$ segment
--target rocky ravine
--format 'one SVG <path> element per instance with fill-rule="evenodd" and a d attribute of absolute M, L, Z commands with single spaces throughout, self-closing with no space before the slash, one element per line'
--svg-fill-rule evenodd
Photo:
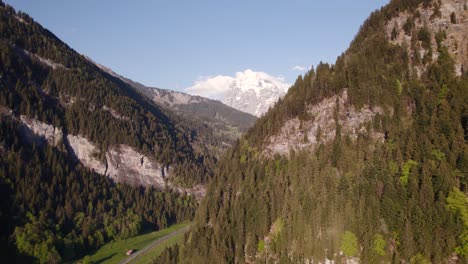
<path fill-rule="evenodd" d="M 62 142 L 69 147 L 70 152 L 86 167 L 100 174 L 110 177 L 118 182 L 124 182 L 133 185 L 154 186 L 160 189 L 168 187 L 179 192 L 194 195 L 198 198 L 205 196 L 205 188 L 201 185 L 190 188 L 184 188 L 176 186 L 169 182 L 170 168 L 154 161 L 145 155 L 140 153 L 129 146 L 123 144 L 111 147 L 105 154 L 104 161 L 98 158 L 100 151 L 94 144 L 84 137 L 77 135 L 64 135 L 62 130 L 53 126 L 22 115 L 19 119 L 23 126 L 22 134 L 28 142 L 32 142 L 47 143 L 54 146 L 58 146 Z M 6 116 L 8 111 L 4 110 Z"/>

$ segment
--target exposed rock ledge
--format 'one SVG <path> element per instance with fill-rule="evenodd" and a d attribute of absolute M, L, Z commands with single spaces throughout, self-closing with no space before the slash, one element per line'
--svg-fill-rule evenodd
<path fill-rule="evenodd" d="M 22 135 L 30 142 L 47 143 L 54 146 L 58 146 L 62 142 L 69 146 L 70 150 L 81 163 L 86 167 L 91 169 L 100 174 L 108 176 L 119 182 L 124 182 L 133 185 L 153 186 L 160 189 L 169 188 L 178 192 L 193 195 L 199 199 L 205 195 L 205 186 L 199 185 L 190 188 L 184 188 L 176 186 L 167 181 L 170 171 L 169 166 L 164 166 L 154 161 L 148 157 L 138 152 L 131 147 L 123 144 L 111 147 L 105 154 L 102 160 L 99 159 L 100 150 L 91 142 L 87 139 L 79 135 L 68 135 L 64 138 L 63 131 L 53 126 L 25 116 L 20 116 L 19 120 L 23 125 Z M 11 110 L 1 106 L 0 111 L 3 115 L 11 115 Z"/>
<path fill-rule="evenodd" d="M 99 150 L 94 144 L 85 138 L 78 135 L 68 135 L 67 138 L 70 146 L 76 157 L 87 167 L 92 169 L 101 174 L 106 175 L 119 182 L 125 182 L 134 185 L 142 185 L 147 186 L 151 185 L 162 188 L 166 187 L 165 177 L 168 175 L 168 171 L 164 167 L 126 145 L 122 145 L 114 146 L 105 153 L 105 162 L 98 159 Z"/>
<path fill-rule="evenodd" d="M 59 144 L 63 139 L 63 134 L 62 130 L 53 126 L 28 117 L 24 115 L 20 115 L 20 121 L 29 129 L 23 130 L 25 138 L 30 142 L 41 140 L 45 140 L 49 144 L 55 146 L 59 145 Z"/>
<path fill-rule="evenodd" d="M 311 149 L 318 143 L 325 143 L 334 139 L 336 134 L 335 112 L 338 105 L 338 121 L 341 128 L 341 135 L 348 136 L 352 139 L 356 139 L 359 134 L 367 134 L 366 123 L 371 122 L 377 113 L 383 114 L 383 109 L 380 107 L 373 107 L 372 109 L 368 106 L 358 109 L 348 103 L 348 96 L 346 88 L 342 93 L 323 100 L 319 103 L 308 107 L 307 111 L 311 120 L 303 121 L 296 118 L 286 121 L 278 134 L 270 138 L 270 142 L 265 149 L 264 154 L 268 156 L 276 154 L 287 155 L 291 149 L 296 151 L 298 150 Z M 381 133 L 371 131 L 369 136 L 377 140 L 382 140 L 385 136 Z"/>
<path fill-rule="evenodd" d="M 34 54 L 28 51 L 24 50 L 25 53 L 29 56 L 33 58 L 36 58 L 38 61 L 47 66 L 50 67 L 55 70 L 59 68 L 63 69 L 67 69 L 65 66 L 59 63 L 58 63 L 46 58 L 44 58 L 36 54 Z"/>

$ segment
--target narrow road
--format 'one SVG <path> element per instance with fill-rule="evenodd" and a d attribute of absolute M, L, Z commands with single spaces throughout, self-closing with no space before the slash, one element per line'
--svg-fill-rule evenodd
<path fill-rule="evenodd" d="M 137 251 L 131 255 L 127 258 L 121 261 L 119 264 L 124 264 L 129 263 L 135 260 L 141 256 L 143 255 L 154 247 L 167 240 L 181 233 L 184 233 L 190 229 L 191 225 L 187 225 L 187 226 L 175 231 L 155 240 L 147 246 L 142 249 Z"/>

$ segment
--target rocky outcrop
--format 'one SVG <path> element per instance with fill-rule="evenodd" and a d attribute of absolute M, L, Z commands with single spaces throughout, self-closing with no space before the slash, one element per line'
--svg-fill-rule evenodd
<path fill-rule="evenodd" d="M 0 115 L 5 116 L 11 116 L 13 113 L 14 112 L 10 109 L 6 107 L 0 105 Z"/>
<path fill-rule="evenodd" d="M 67 135 L 67 142 L 70 148 L 70 152 L 86 167 L 92 169 L 96 172 L 104 175 L 106 172 L 106 167 L 104 163 L 98 159 L 99 151 L 97 147 L 94 144 L 83 137 L 78 135 Z"/>
<path fill-rule="evenodd" d="M 45 141 L 51 145 L 56 146 L 62 142 L 63 138 L 63 134 L 62 130 L 53 126 L 28 117 L 21 114 L 20 119 L 21 123 L 28 129 L 23 129 L 23 134 L 28 142 L 43 142 Z"/>
<path fill-rule="evenodd" d="M 122 144 L 110 147 L 104 154 L 101 151 L 95 144 L 84 137 L 79 135 L 64 135 L 62 130 L 51 125 L 23 115 L 18 119 L 15 118 L 12 110 L 6 107 L 0 106 L 0 115 L 12 117 L 21 123 L 22 127 L 21 132 L 25 140 L 31 143 L 40 144 L 48 144 L 54 146 L 67 146 L 70 153 L 81 163 L 86 167 L 93 170 L 97 173 L 110 177 L 117 182 L 122 182 L 137 186 L 153 186 L 160 189 L 170 188 L 175 191 L 189 195 L 193 195 L 199 199 L 205 196 L 206 190 L 203 185 L 197 185 L 190 188 L 185 188 L 174 185 L 169 181 L 170 173 L 170 167 L 156 162 L 148 156 L 140 153 L 131 147 L 127 145 Z M 0 155 L 4 152 L 3 146 L 0 146 Z"/>
<path fill-rule="evenodd" d="M 33 59 L 35 59 L 40 62 L 40 63 L 53 69 L 54 70 L 61 68 L 59 69 L 68 69 L 62 64 L 58 63 L 46 58 L 44 58 L 38 55 L 26 50 L 22 50 L 21 48 L 21 53 L 22 51 L 24 55 L 28 56 Z"/>
<path fill-rule="evenodd" d="M 166 170 L 162 165 L 155 162 L 146 156 L 139 153 L 130 147 L 125 145 L 120 145 L 111 148 L 106 154 L 106 158 L 107 170 L 106 174 L 117 181 L 122 182 L 126 182 L 135 185 L 142 185 L 146 186 L 153 185 L 161 188 L 165 188 L 167 184 L 166 185 L 165 177 L 169 175 L 169 170 Z"/>
<path fill-rule="evenodd" d="M 83 137 L 78 135 L 68 135 L 67 139 L 72 151 L 78 160 L 85 166 L 92 169 L 98 173 L 108 176 L 118 182 L 123 182 L 135 185 L 153 186 L 161 188 L 165 188 L 167 184 L 164 179 L 168 175 L 168 171 L 161 165 L 153 161 L 146 156 L 136 151 L 132 148 L 126 145 L 120 145 L 111 147 L 105 154 L 102 160 L 97 157 L 102 156 L 99 150 L 94 144 Z"/>
<path fill-rule="evenodd" d="M 160 89 L 152 89 L 148 91 L 153 101 L 169 107 L 175 107 L 179 105 L 183 105 L 195 103 L 207 102 L 209 100 L 198 96 L 194 96 L 179 92 Z"/>
<path fill-rule="evenodd" d="M 126 116 L 120 113 L 116 110 L 109 107 L 105 105 L 101 108 L 105 111 L 109 112 L 114 118 L 119 119 L 128 120 L 130 119 Z"/>
<path fill-rule="evenodd" d="M 365 106 L 360 109 L 357 109 L 348 103 L 348 97 L 346 88 L 342 93 L 323 100 L 319 103 L 308 107 L 307 112 L 308 116 L 307 120 L 301 120 L 297 117 L 293 119 L 286 121 L 278 134 L 270 138 L 269 143 L 263 152 L 268 156 L 276 154 L 287 155 L 290 150 L 298 150 L 311 149 L 318 143 L 325 143 L 335 139 L 337 126 L 335 119 L 336 114 L 338 118 L 338 123 L 341 129 L 341 135 L 349 136 L 352 139 L 356 139 L 360 133 L 371 137 L 377 140 L 382 140 L 385 135 L 372 130 L 369 132 L 366 124 L 372 121 L 376 113 L 383 114 L 384 110 L 380 107 L 369 108 L 369 106 Z"/>
<path fill-rule="evenodd" d="M 435 37 L 435 33 L 440 32 L 445 32 L 446 38 L 442 40 L 442 45 L 446 47 L 455 61 L 455 69 L 458 76 L 462 74 L 462 71 L 468 71 L 468 10 L 466 10 L 466 1 L 460 0 L 442 0 L 440 7 L 429 7 L 425 8 L 421 5 L 418 9 L 418 18 L 407 12 L 402 12 L 397 16 L 391 19 L 386 25 L 386 33 L 387 37 L 392 44 L 406 47 L 410 56 L 411 62 L 414 66 L 414 53 L 417 51 L 420 58 L 424 58 L 430 52 L 428 47 L 424 47 L 418 37 L 419 30 L 426 27 L 431 35 L 430 48 L 432 52 L 432 60 L 438 59 L 437 44 Z M 415 21 L 411 32 L 416 32 L 416 34 L 408 34 L 404 29 L 406 23 L 411 20 Z M 416 65 L 416 73 L 419 77 L 425 69 L 424 65 Z M 433 5 L 438 5 L 434 2 Z"/>

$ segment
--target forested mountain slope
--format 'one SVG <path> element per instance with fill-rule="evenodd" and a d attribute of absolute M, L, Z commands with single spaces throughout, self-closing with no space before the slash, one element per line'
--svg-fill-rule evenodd
<path fill-rule="evenodd" d="M 453 263 L 466 263 L 468 251 L 468 210 L 467 185 L 468 163 L 468 67 L 467 46 L 468 14 L 466 1 L 393 0 L 386 6 L 370 15 L 349 47 L 332 65 L 322 63 L 297 80 L 285 96 L 264 116 L 259 119 L 254 126 L 222 160 L 205 199 L 197 211 L 195 228 L 186 236 L 186 244 L 167 250 L 157 262 L 162 263 Z"/>
<path fill-rule="evenodd" d="M 21 13 L 17 14 L 10 7 L 1 7 L 1 80 L 0 105 L 13 111 L 14 115 L 23 119 L 31 119 L 32 130 L 38 130 L 34 126 L 37 120 L 43 125 L 50 125 L 52 130 L 60 130 L 63 137 L 63 143 L 87 166 L 103 174 L 107 174 L 119 181 L 122 174 L 117 168 L 125 160 L 118 160 L 124 151 L 135 153 L 142 161 L 140 165 L 145 166 L 144 160 L 150 160 L 154 164 L 148 164 L 161 172 L 163 178 L 171 177 L 187 185 L 202 183 L 206 181 L 215 158 L 195 147 L 199 141 L 199 135 L 187 125 L 179 122 L 173 114 L 162 109 L 119 79 L 111 76 L 101 70 L 82 56 L 78 54 L 25 14 Z M 135 173 L 135 178 L 144 176 L 143 172 Z M 128 170 L 140 171 L 129 165 Z M 162 179 L 148 179 L 156 183 Z M 145 180 L 138 180 L 133 183 L 140 184 Z"/>
<path fill-rule="evenodd" d="M 198 132 L 198 134 L 211 136 L 211 142 L 207 139 L 202 141 L 209 144 L 210 149 L 215 151 L 216 154 L 221 155 L 225 150 L 233 145 L 236 140 L 250 128 L 254 124 L 256 117 L 250 114 L 239 111 L 220 102 L 199 96 L 195 96 L 180 92 L 146 86 L 115 73 L 113 70 L 95 62 L 88 58 L 92 62 L 100 68 L 111 75 L 124 81 L 159 105 L 179 114 L 183 122 L 189 122 L 192 129 Z"/>
<path fill-rule="evenodd" d="M 3 262 L 14 263 L 29 262 L 54 263 L 72 260 L 82 256 L 111 240 L 134 235 L 146 229 L 160 229 L 174 223 L 190 220 L 197 205 L 194 195 L 201 197 L 204 192 L 203 186 L 211 176 L 216 157 L 202 147 L 208 135 L 200 135 L 185 123 L 181 123 L 177 116 L 158 106 L 124 82 L 104 72 L 65 44 L 31 18 L 0 1 L 0 235 L 0 255 Z"/>

